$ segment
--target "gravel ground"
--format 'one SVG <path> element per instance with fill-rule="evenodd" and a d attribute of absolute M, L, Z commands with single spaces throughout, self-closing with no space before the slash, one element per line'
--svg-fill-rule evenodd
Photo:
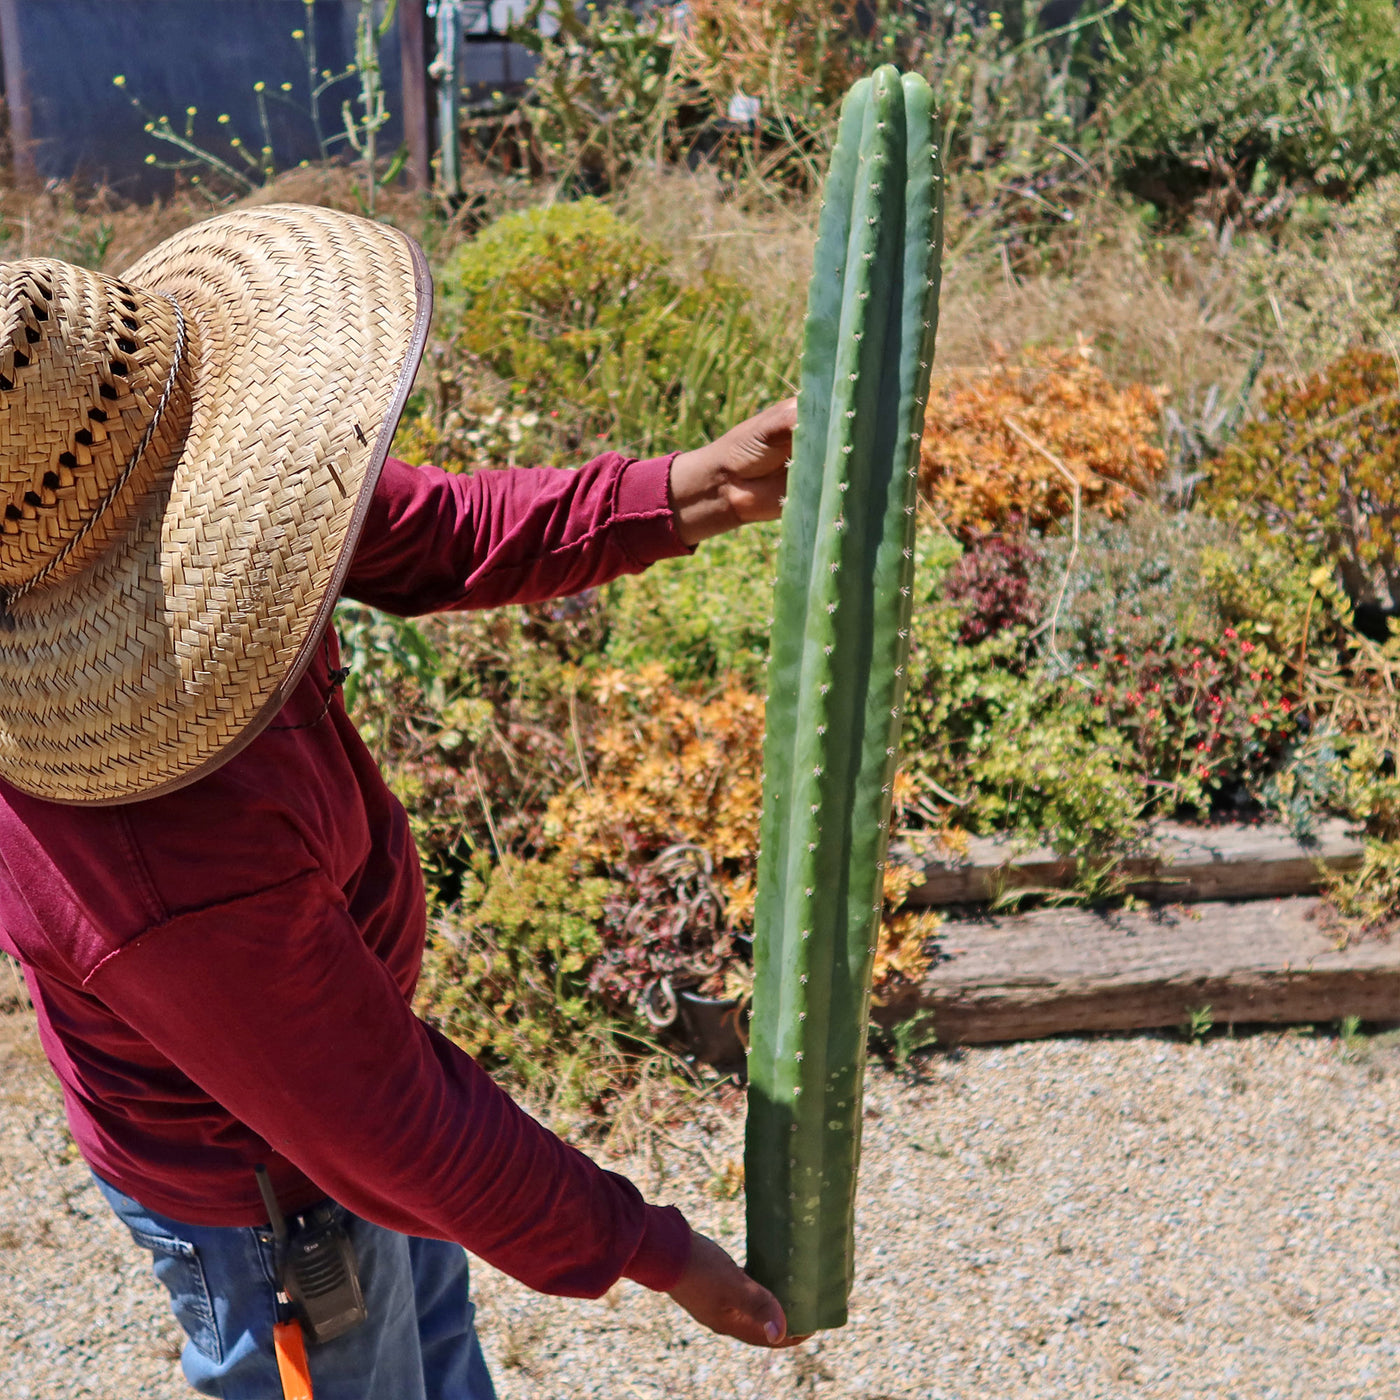
<path fill-rule="evenodd" d="M 1047 1041 L 936 1056 L 909 1076 L 872 1075 L 858 1236 L 860 1266 L 848 1328 L 775 1357 L 709 1338 L 664 1300 L 624 1284 L 596 1304 L 546 1300 L 479 1265 L 480 1326 L 503 1400 L 677 1400 L 804 1395 L 856 1400 L 1025 1400 L 1032 1397 L 1393 1400 L 1400 1392 L 1400 1042 L 1392 1035 L 1346 1045 L 1333 1038 L 1271 1033 L 1188 1044 L 1161 1035 Z M 53 1086 L 37 1057 L 28 1021 L 13 1014 L 0 1024 L 0 1398 L 174 1399 L 186 1395 L 175 1364 L 177 1334 L 138 1256 L 72 1159 Z M 715 1109 L 710 1122 L 657 1128 L 646 1155 L 618 1164 L 741 1254 L 742 1200 L 732 1193 L 742 1131 L 737 1111 Z"/>

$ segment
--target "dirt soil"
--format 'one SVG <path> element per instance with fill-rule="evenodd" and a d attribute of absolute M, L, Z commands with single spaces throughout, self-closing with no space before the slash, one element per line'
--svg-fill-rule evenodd
<path fill-rule="evenodd" d="M 1161 1035 L 1054 1040 L 936 1055 L 913 1072 L 872 1074 L 858 1232 L 859 1270 L 849 1326 L 776 1357 L 710 1338 L 663 1299 L 625 1283 L 594 1304 L 540 1298 L 478 1265 L 479 1324 L 503 1400 L 677 1400 L 794 1395 L 846 1400 L 1125 1400 L 1129 1397 L 1228 1400 L 1391 1400 L 1400 1393 L 1400 1047 L 1392 1035 L 1365 1039 L 1279 1032 L 1188 1042 Z M 188 1395 L 177 1370 L 178 1335 L 145 1265 L 73 1159 L 55 1087 L 38 1053 L 28 1012 L 0 1017 L 0 1396 L 170 1400 Z M 706 1122 L 657 1126 L 646 1154 L 619 1162 L 657 1199 L 671 1201 L 742 1254 L 741 1119 L 735 1106 Z"/>

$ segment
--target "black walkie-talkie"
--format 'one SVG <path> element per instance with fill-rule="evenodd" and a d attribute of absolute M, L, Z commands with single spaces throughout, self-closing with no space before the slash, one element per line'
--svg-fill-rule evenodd
<path fill-rule="evenodd" d="M 254 1169 L 278 1250 L 278 1265 L 282 1289 L 311 1342 L 324 1343 L 346 1333 L 365 1321 L 368 1316 L 359 1280 L 354 1248 L 342 1224 L 332 1216 L 314 1211 L 296 1219 L 289 1232 L 264 1166 Z"/>

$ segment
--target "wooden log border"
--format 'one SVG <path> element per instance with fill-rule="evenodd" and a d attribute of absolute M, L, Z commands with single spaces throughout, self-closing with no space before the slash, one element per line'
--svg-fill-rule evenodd
<path fill-rule="evenodd" d="M 1317 898 L 1302 897 L 1237 904 L 1211 903 L 1137 913 L 1061 909 L 946 923 L 939 935 L 939 959 L 922 986 L 874 1013 L 886 1026 L 923 1010 L 931 1013 L 939 1042 L 972 1044 L 1033 1038 L 1072 1032 L 1121 1031 L 1182 1025 L 1193 1011 L 1208 1007 L 1214 1025 L 1328 1023 L 1354 1014 L 1366 1021 L 1400 1022 L 1400 938 L 1367 937 L 1341 948 Z"/>
<path fill-rule="evenodd" d="M 1313 841 L 1301 843 L 1284 827 L 1271 824 L 1202 828 L 1163 823 L 1150 834 L 1147 852 L 1125 858 L 1117 869 L 1127 891 L 1144 899 L 1171 902 L 1258 898 L 1305 894 L 1318 890 L 1328 872 L 1346 872 L 1360 866 L 1364 842 L 1341 818 L 1320 822 Z M 908 905 L 934 907 L 989 903 L 1013 891 L 1064 889 L 1074 883 L 1076 863 L 1044 848 L 1018 853 L 1004 838 L 973 838 L 962 858 L 930 857 L 913 841 L 895 846 L 894 857 L 924 869 L 925 881 L 907 894 Z"/>

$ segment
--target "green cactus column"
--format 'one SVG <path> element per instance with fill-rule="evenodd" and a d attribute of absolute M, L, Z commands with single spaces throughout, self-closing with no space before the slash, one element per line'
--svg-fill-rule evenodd
<path fill-rule="evenodd" d="M 780 1297 L 794 1335 L 844 1324 L 853 1270 L 853 1222 L 871 972 L 879 924 L 892 783 L 900 730 L 909 625 L 918 450 L 936 323 L 941 243 L 942 179 L 931 90 L 922 79 L 885 66 L 850 89 L 827 180 L 809 299 L 796 437 L 780 547 L 770 660 L 746 1149 L 748 1270 Z"/>

